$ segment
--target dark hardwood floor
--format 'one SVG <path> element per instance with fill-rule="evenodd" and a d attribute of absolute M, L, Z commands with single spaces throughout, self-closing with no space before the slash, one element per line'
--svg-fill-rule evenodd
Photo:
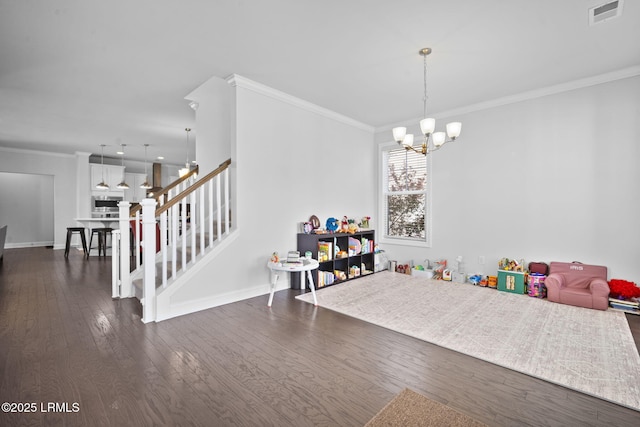
<path fill-rule="evenodd" d="M 142 324 L 140 304 L 134 299 L 112 300 L 110 289 L 110 259 L 84 259 L 81 253 L 72 252 L 67 261 L 62 252 L 44 248 L 6 250 L 0 271 L 0 402 L 36 403 L 35 413 L 0 413 L 0 425 L 85 425 L 144 426 L 148 425 L 255 426 L 362 426 L 405 386 L 493 426 L 545 425 L 562 426 L 637 426 L 640 422 L 640 412 L 619 406 L 326 310 L 293 300 L 298 291 L 277 291 L 272 310 L 266 307 L 267 295 L 154 324 Z M 640 336 L 640 316 L 629 316 L 637 344 Z M 58 412 L 47 408 L 56 402 Z"/>

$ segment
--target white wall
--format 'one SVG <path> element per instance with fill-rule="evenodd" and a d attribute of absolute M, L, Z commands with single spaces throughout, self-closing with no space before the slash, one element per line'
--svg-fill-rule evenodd
<path fill-rule="evenodd" d="M 233 220 L 239 231 L 237 240 L 210 264 L 175 297 L 174 302 L 178 303 L 210 297 L 214 294 L 253 295 L 266 294 L 269 289 L 269 274 L 266 264 L 273 250 L 284 253 L 297 247 L 298 224 L 315 214 L 323 221 L 330 216 L 362 217 L 375 211 L 375 182 L 377 158 L 373 143 L 373 129 L 314 111 L 303 102 L 299 106 L 294 98 L 283 100 L 283 94 L 273 94 L 268 90 L 256 90 L 254 85 L 235 88 L 235 98 L 229 101 L 235 108 L 231 115 L 238 123 L 231 131 L 232 174 L 236 177 L 236 208 Z M 198 113 L 198 144 L 210 140 L 204 127 L 200 129 L 200 122 L 212 119 L 204 116 L 206 100 L 201 98 Z M 279 283 L 288 286 L 285 278 Z"/>
<path fill-rule="evenodd" d="M 53 203 L 53 196 L 54 180 L 52 175 L 43 175 L 0 172 L 0 227 L 8 224 L 5 247 L 10 248 L 53 245 L 54 236 L 54 220 L 50 208 Z"/>
<path fill-rule="evenodd" d="M 0 147 L 0 172 L 48 175 L 53 176 L 53 192 L 54 204 L 49 211 L 52 215 L 54 223 L 54 249 L 64 248 L 67 227 L 78 225 L 73 220 L 76 216 L 77 209 L 76 204 L 76 181 L 80 172 L 76 165 L 76 156 L 33 151 L 12 149 Z M 17 205 L 14 209 L 21 209 Z M 86 179 L 90 179 L 87 174 Z"/>
<path fill-rule="evenodd" d="M 231 116 L 234 103 L 233 99 L 234 93 L 231 86 L 224 80 L 217 77 L 212 77 L 191 93 L 185 98 L 198 102 L 199 106 L 196 112 L 197 129 L 195 129 L 196 135 L 196 157 L 201 173 L 208 173 L 218 167 L 218 165 L 231 157 Z"/>
<path fill-rule="evenodd" d="M 610 278 L 619 278 L 640 282 L 640 226 L 638 219 L 640 171 L 638 164 L 640 157 L 640 76 L 624 79 L 453 117 L 463 122 L 462 138 L 433 154 L 433 248 L 422 249 L 393 245 L 384 245 L 390 259 L 401 261 L 446 258 L 451 262 L 458 255 L 464 255 L 467 272 L 495 273 L 499 257 L 523 258 L 527 261 L 578 261 L 608 266 Z M 387 142 L 392 139 L 390 130 L 376 135 L 376 142 Z M 480 255 L 487 257 L 485 266 L 477 264 Z M 440 118 L 440 126 L 444 126 L 445 120 Z"/>

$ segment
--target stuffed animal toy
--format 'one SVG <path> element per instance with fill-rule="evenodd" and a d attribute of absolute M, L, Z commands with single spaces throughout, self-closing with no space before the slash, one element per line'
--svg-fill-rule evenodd
<path fill-rule="evenodd" d="M 329 232 L 333 232 L 337 231 L 339 226 L 339 221 L 335 218 L 331 217 L 327 219 L 326 223 L 326 227 Z"/>
<path fill-rule="evenodd" d="M 343 216 L 341 223 L 340 231 L 343 232 L 349 232 L 349 226 L 347 216 Z"/>

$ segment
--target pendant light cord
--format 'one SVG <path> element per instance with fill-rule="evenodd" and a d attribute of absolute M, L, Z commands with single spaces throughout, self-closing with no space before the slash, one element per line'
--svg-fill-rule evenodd
<path fill-rule="evenodd" d="M 424 90 L 423 101 L 423 118 L 427 118 L 426 110 L 427 112 L 427 61 L 426 56 L 428 55 L 423 55 L 424 64 L 423 73 Z"/>

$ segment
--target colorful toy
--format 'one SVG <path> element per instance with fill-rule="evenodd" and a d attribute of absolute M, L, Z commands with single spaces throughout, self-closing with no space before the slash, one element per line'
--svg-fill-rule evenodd
<path fill-rule="evenodd" d="M 371 218 L 370 216 L 366 216 L 362 218 L 360 225 L 361 228 L 369 228 L 369 222 Z"/>
<path fill-rule="evenodd" d="M 347 216 L 343 216 L 343 218 L 340 225 L 340 231 L 343 232 L 349 232 L 349 224 Z"/>
<path fill-rule="evenodd" d="M 278 263 L 279 261 L 279 257 L 278 252 L 273 252 L 273 253 L 270 260 L 273 263 Z"/>
<path fill-rule="evenodd" d="M 326 229 L 330 232 L 336 232 L 337 229 L 338 231 L 339 226 L 339 222 L 336 218 L 332 217 L 331 217 L 327 219 L 326 224 Z"/>

